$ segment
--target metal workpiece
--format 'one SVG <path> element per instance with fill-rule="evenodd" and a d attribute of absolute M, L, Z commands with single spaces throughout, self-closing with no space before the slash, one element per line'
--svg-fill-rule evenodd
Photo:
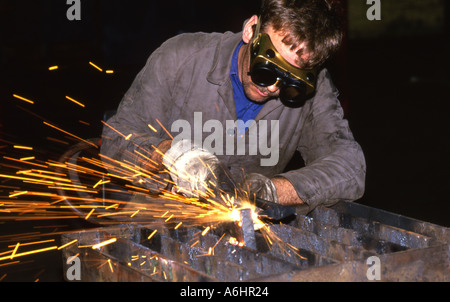
<path fill-rule="evenodd" d="M 82 281 L 240 281 L 258 278 L 269 275 L 273 272 L 280 273 L 294 269 L 296 267 L 269 255 L 256 253 L 248 248 L 230 244 L 226 241 L 221 241 L 214 247 L 214 253 L 208 253 L 207 242 L 218 242 L 219 238 L 212 234 L 203 235 L 199 244 L 192 244 L 192 235 L 196 233 L 194 229 L 189 230 L 177 240 L 164 235 L 165 231 L 161 230 L 161 235 L 157 233 L 148 240 L 148 234 L 154 232 L 144 227 L 135 225 L 131 226 L 126 225 L 109 228 L 100 228 L 89 231 L 64 235 L 62 242 L 67 243 L 76 239 L 77 243 L 64 250 L 64 264 L 73 255 L 78 255 L 83 263 Z M 97 244 L 110 238 L 116 238 L 120 235 L 123 236 L 113 243 L 94 250 L 92 244 Z"/>
<path fill-rule="evenodd" d="M 258 210 L 259 209 L 258 215 L 261 220 L 267 221 L 278 222 L 287 220 L 291 220 L 297 215 L 295 208 L 291 206 L 287 206 L 272 202 L 255 197 L 254 204 Z"/>
<path fill-rule="evenodd" d="M 256 244 L 254 225 L 252 214 L 252 209 L 248 208 L 239 209 L 240 222 L 239 220 L 238 224 L 238 229 L 240 230 L 238 240 L 243 242 L 243 244 L 247 247 L 255 250 L 257 249 Z"/>
<path fill-rule="evenodd" d="M 171 224 L 163 225 L 127 224 L 64 234 L 61 244 L 72 243 L 63 249 L 64 265 L 68 268 L 67 260 L 75 256 L 81 260 L 81 281 L 285 281 L 450 281 L 450 257 L 450 229 L 355 203 L 341 202 L 331 208 L 319 207 L 307 215 L 297 214 L 289 224 L 269 223 L 255 231 L 250 209 L 241 209 L 239 223 L 233 224 L 238 228 L 233 231 L 225 232 L 233 223 L 211 226 L 210 232 L 205 232 L 206 226 L 182 226 L 176 229 Z M 378 269 L 378 274 L 373 279 L 370 274 L 372 269 Z M 242 237 L 233 237 L 240 231 Z"/>

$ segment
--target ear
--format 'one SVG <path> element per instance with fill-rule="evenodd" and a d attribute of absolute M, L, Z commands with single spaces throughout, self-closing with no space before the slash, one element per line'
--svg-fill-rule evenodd
<path fill-rule="evenodd" d="M 253 36 L 253 25 L 256 25 L 258 21 L 258 17 L 257 15 L 253 15 L 244 25 L 242 37 L 243 42 L 247 44 L 248 43 L 250 42 Z"/>

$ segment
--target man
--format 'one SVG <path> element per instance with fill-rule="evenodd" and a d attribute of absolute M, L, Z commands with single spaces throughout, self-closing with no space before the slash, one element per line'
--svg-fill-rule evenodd
<path fill-rule="evenodd" d="M 237 183 L 260 180 L 269 193 L 263 196 L 281 204 L 302 206 L 305 213 L 320 205 L 330 206 L 341 200 L 354 200 L 361 197 L 364 191 L 365 161 L 361 148 L 354 139 L 337 98 L 338 93 L 331 81 L 327 69 L 320 69 L 326 59 L 338 48 L 342 36 L 337 8 L 327 0 L 265 0 L 262 5 L 260 17 L 255 15 L 245 22 L 242 33 L 203 33 L 183 34 L 168 40 L 152 54 L 123 99 L 115 116 L 108 120 L 103 132 L 102 154 L 114 159 L 134 164 L 156 174 L 168 167 L 164 154 L 181 154 L 193 150 L 174 142 L 181 121 L 193 127 L 204 122 L 200 139 L 194 132 L 196 143 L 205 143 L 212 128 L 206 126 L 205 121 L 216 121 L 223 125 L 215 144 L 209 144 L 220 163 L 227 168 Z M 272 162 L 263 164 L 269 152 L 243 152 L 250 148 L 251 135 L 256 133 L 259 147 L 270 141 L 277 148 L 271 156 Z M 287 172 L 283 171 L 297 149 L 305 160 L 305 167 Z M 231 137 L 235 138 L 234 153 L 219 144 Z M 235 147 L 243 140 L 247 149 L 238 151 Z M 230 121 L 243 120 L 234 128 L 227 127 Z M 204 148 L 200 145 L 200 153 L 211 151 Z M 314 94 L 302 96 L 312 89 Z M 265 52 L 259 57 L 262 47 Z"/>

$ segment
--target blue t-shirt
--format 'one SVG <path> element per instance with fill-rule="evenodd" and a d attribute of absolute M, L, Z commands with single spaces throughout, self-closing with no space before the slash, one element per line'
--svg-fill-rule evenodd
<path fill-rule="evenodd" d="M 247 98 L 244 92 L 243 86 L 239 78 L 238 67 L 238 57 L 239 51 L 242 45 L 243 45 L 243 41 L 241 41 L 233 53 L 231 65 L 230 75 L 232 82 L 235 105 L 237 117 L 237 120 L 242 120 L 244 123 L 250 120 L 254 120 L 260 110 L 263 106 L 263 104 L 259 104 L 252 101 Z M 244 134 L 248 127 L 237 127 L 239 136 Z M 245 128 L 243 129 L 238 129 L 240 128 Z"/>

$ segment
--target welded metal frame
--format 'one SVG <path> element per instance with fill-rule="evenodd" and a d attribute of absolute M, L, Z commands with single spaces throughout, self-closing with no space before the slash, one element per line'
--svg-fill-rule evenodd
<path fill-rule="evenodd" d="M 372 256 L 378 257 L 381 264 L 381 281 L 450 281 L 449 265 L 450 253 L 449 228 L 436 225 L 355 203 L 341 202 L 331 208 L 319 207 L 306 216 L 300 215 L 289 225 L 273 224 L 269 229 L 285 242 L 298 249 L 297 254 L 291 251 L 287 252 L 280 246 L 267 246 L 259 232 L 255 232 L 255 244 L 252 248 L 232 245 L 225 239 L 215 246 L 213 254 L 207 254 L 208 248 L 215 245 L 220 238 L 212 232 L 200 237 L 197 245 L 191 246 L 192 237 L 199 231 L 195 228 L 181 228 L 177 230 L 162 228 L 149 241 L 145 240 L 154 229 L 131 224 L 118 227 L 108 227 L 62 235 L 63 244 L 78 238 L 78 242 L 64 249 L 64 263 L 67 258 L 78 254 L 83 264 L 82 281 L 368 281 L 367 272 L 370 267 L 367 263 L 367 259 Z M 112 236 L 118 237 L 117 242 L 97 250 L 85 246 L 106 240 Z M 131 261 L 133 255 L 145 255 L 141 262 Z M 108 259 L 113 268 L 105 264 Z M 151 257 L 158 260 L 148 261 Z"/>

